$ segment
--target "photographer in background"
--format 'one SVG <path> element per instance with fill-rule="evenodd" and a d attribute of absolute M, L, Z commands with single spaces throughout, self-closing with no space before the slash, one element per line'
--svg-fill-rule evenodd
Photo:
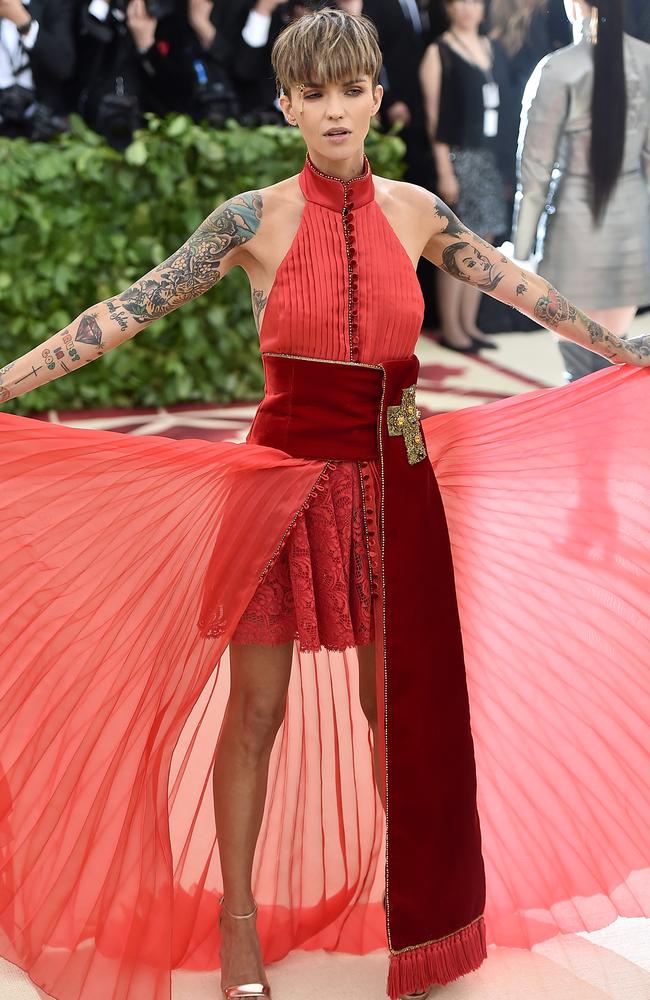
<path fill-rule="evenodd" d="M 73 74 L 75 56 L 73 30 L 73 0 L 6 0 L 0 0 L 0 134 L 11 137 L 22 136 L 35 140 L 46 139 L 57 132 L 66 130 L 67 124 L 64 116 L 66 109 L 63 82 Z"/>
<path fill-rule="evenodd" d="M 338 6 L 335 0 L 309 0 L 305 4 L 292 0 L 218 0 L 214 5 L 213 17 L 225 40 L 227 61 L 237 89 L 241 104 L 240 120 L 244 125 L 272 124 L 285 125 L 284 118 L 281 114 L 277 100 L 275 80 L 271 64 L 271 49 L 276 38 L 287 25 L 300 16 L 321 6 Z"/>
<path fill-rule="evenodd" d="M 217 24 L 215 6 L 212 0 L 187 0 L 186 14 L 193 40 L 191 59 L 194 79 L 192 115 L 196 121 L 205 121 L 217 128 L 221 127 L 228 118 L 240 119 L 241 105 L 229 65 L 231 47 L 227 38 Z"/>
<path fill-rule="evenodd" d="M 175 0 L 84 0 L 81 9 L 79 70 L 76 82 L 78 97 L 77 109 L 91 127 L 104 136 L 115 149 L 123 149 L 130 143 L 134 130 L 143 124 L 145 110 L 163 116 L 172 111 L 189 113 L 192 101 L 194 80 L 190 55 L 191 37 L 182 6 Z"/>

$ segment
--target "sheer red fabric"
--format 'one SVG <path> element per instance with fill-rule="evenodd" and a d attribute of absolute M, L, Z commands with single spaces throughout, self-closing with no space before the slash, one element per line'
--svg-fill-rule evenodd
<path fill-rule="evenodd" d="M 294 459 L 272 448 L 82 431 L 4 414 L 0 416 L 0 908 L 0 953 L 57 1000 L 170 1000 L 170 970 L 218 968 L 218 898 L 223 889 L 212 799 L 211 770 L 229 691 L 228 643 L 255 595 L 260 577 L 299 508 L 310 503 L 324 463 Z M 449 522 L 468 675 L 487 886 L 487 942 L 525 947 L 557 934 L 602 928 L 620 915 L 650 917 L 650 702 L 648 602 L 650 571 L 650 456 L 647 449 L 650 372 L 621 365 L 565 386 L 428 419 L 422 423 Z M 296 638 L 286 714 L 271 755 L 267 799 L 252 875 L 263 954 L 269 964 L 299 947 L 363 954 L 387 945 L 383 908 L 384 816 L 374 783 L 371 736 L 357 696 L 358 665 L 356 649 L 302 651 Z M 395 315 L 408 303 L 398 351 L 412 353 L 418 330 L 417 281 L 373 199 L 366 215 L 381 229 L 373 255 L 373 229 L 360 244 L 360 260 L 372 259 L 374 326 L 359 327 L 364 361 L 398 353 Z M 197 626 L 204 578 L 215 550 L 223 632 L 206 639 Z M 340 296 L 327 271 L 321 315 L 331 354 L 346 358 L 348 329 L 330 298 Z M 298 320 L 281 315 L 289 264 L 279 274 L 274 308 L 286 341 L 268 318 L 264 325 L 281 349 L 293 351 Z M 343 567 L 353 562 L 354 534 L 337 521 Z M 369 275 L 361 263 L 360 302 Z"/>

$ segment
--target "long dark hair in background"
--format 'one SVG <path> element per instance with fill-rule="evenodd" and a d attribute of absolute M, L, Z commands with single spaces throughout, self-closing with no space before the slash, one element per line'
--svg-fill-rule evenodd
<path fill-rule="evenodd" d="M 594 80 L 592 104 L 592 136 L 590 156 L 590 169 L 592 181 L 591 206 L 595 222 L 600 222 L 621 171 L 624 154 L 626 126 L 627 97 L 624 64 L 623 32 L 624 22 L 623 0 L 590 0 L 592 6 L 597 8 L 598 24 L 597 43 L 594 48 Z"/>

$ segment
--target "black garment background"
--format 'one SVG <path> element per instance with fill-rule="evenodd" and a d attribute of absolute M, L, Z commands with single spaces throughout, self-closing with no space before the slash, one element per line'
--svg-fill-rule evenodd
<path fill-rule="evenodd" d="M 69 106 L 66 92 L 65 83 L 74 73 L 76 54 L 74 25 L 76 4 L 74 0 L 31 0 L 28 11 L 32 18 L 40 24 L 35 44 L 28 54 L 30 66 L 32 72 L 36 99 L 44 103 L 56 113 L 65 113 Z"/>

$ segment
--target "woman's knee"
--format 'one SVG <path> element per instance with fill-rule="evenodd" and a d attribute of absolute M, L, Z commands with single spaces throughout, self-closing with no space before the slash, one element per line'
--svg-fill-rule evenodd
<path fill-rule="evenodd" d="M 284 718 L 291 665 L 292 643 L 283 647 L 249 646 L 231 647 L 231 686 L 228 708 L 229 714 L 239 730 L 242 747 L 255 752 L 265 751 L 272 745 Z"/>

